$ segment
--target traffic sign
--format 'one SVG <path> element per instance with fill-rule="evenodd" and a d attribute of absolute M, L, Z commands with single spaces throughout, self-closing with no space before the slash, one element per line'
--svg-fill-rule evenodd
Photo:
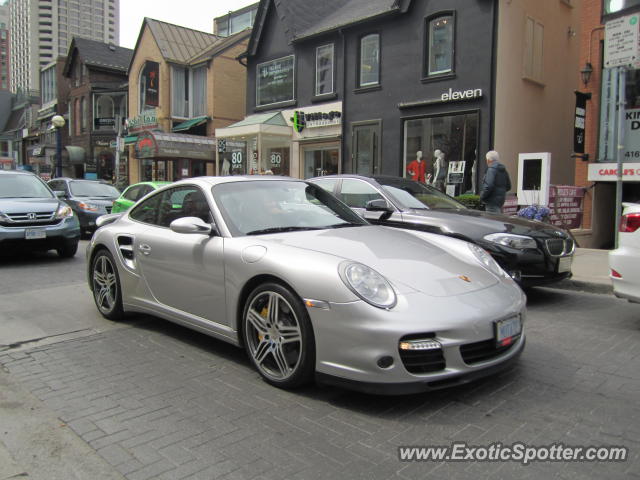
<path fill-rule="evenodd" d="M 640 37 L 639 33 L 640 23 L 640 14 L 634 14 L 607 21 L 605 27 L 604 64 L 605 68 L 611 68 L 625 66 L 637 66 L 640 61 L 639 52 L 639 47 Z"/>

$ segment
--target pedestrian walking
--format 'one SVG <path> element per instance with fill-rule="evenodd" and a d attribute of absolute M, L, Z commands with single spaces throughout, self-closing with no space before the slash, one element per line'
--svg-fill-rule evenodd
<path fill-rule="evenodd" d="M 486 155 L 487 169 L 482 184 L 480 195 L 480 199 L 485 205 L 485 210 L 494 213 L 501 213 L 506 198 L 506 194 L 511 188 L 511 183 L 508 172 L 505 167 L 500 161 L 499 155 L 497 151 L 491 150 Z"/>

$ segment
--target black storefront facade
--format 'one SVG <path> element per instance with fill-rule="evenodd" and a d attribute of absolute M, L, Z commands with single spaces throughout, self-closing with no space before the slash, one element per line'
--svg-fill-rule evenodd
<path fill-rule="evenodd" d="M 340 25 L 296 17 L 292 6 L 286 7 L 266 0 L 261 2 L 248 53 L 247 115 L 270 111 L 281 111 L 285 117 L 292 111 L 341 101 L 340 131 L 337 140 L 340 150 L 340 173 L 381 174 L 410 177 L 412 163 L 420 151 L 426 180 L 435 183 L 439 172 L 439 188 L 453 194 L 475 191 L 484 171 L 484 155 L 493 145 L 493 114 L 496 1 L 425 1 L 375 2 L 368 8 L 358 8 L 359 2 L 350 2 L 340 10 Z M 293 63 L 292 73 L 281 79 L 267 68 L 287 58 Z M 269 74 L 277 85 L 264 85 Z M 293 171 L 304 177 L 300 152 L 301 167 Z"/>

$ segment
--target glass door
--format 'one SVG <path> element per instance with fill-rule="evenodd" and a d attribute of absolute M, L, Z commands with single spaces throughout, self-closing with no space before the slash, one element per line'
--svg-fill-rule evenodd
<path fill-rule="evenodd" d="M 352 124 L 352 137 L 353 141 L 352 150 L 355 163 L 353 166 L 355 173 L 365 175 L 375 174 L 379 172 L 379 142 L 381 126 L 380 120 L 372 122 Z"/>
<path fill-rule="evenodd" d="M 340 148 L 339 144 L 325 146 L 311 146 L 303 148 L 304 166 L 303 170 L 305 179 L 313 177 L 337 174 L 339 173 L 339 168 Z"/>

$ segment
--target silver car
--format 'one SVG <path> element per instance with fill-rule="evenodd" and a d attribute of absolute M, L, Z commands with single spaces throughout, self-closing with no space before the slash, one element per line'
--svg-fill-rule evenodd
<path fill-rule="evenodd" d="M 98 309 L 107 319 L 121 319 L 126 312 L 143 312 L 160 317 L 245 348 L 253 365 L 267 382 L 282 388 L 293 388 L 314 380 L 373 393 L 392 394 L 418 392 L 462 383 L 499 371 L 513 362 L 524 348 L 525 296 L 517 285 L 484 250 L 473 244 L 439 235 L 370 225 L 338 199 L 316 185 L 289 177 L 199 177 L 171 184 L 142 199 L 126 213 L 103 216 L 87 250 L 88 280 Z"/>

